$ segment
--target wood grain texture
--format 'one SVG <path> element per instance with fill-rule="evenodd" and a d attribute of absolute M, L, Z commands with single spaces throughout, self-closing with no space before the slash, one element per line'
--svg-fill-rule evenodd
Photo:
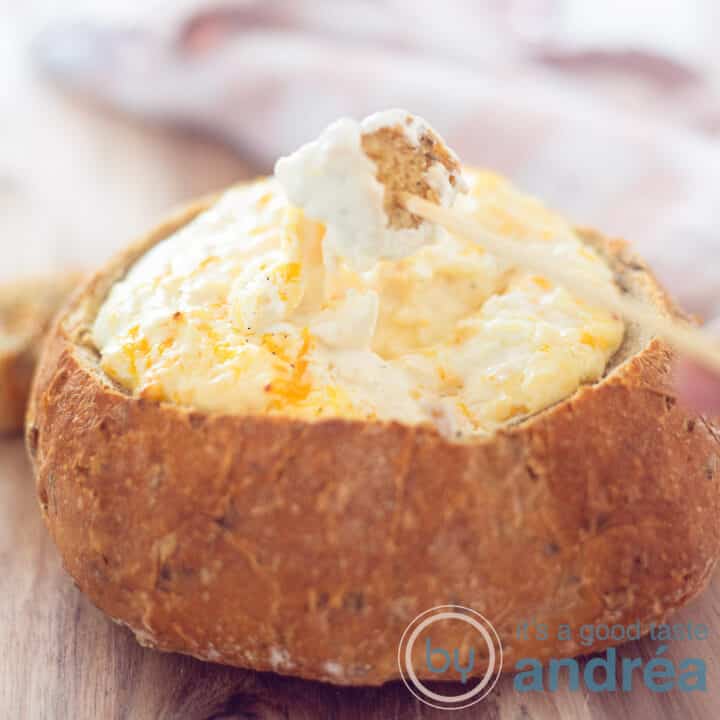
<path fill-rule="evenodd" d="M 677 660 L 692 655 L 708 662 L 707 693 L 656 695 L 641 688 L 631 694 L 592 695 L 584 691 L 520 695 L 513 690 L 511 678 L 505 678 L 483 704 L 451 715 L 420 705 L 400 683 L 376 689 L 345 689 L 218 666 L 140 648 L 126 630 L 113 624 L 79 593 L 61 567 L 59 558 L 41 521 L 24 447 L 19 439 L 0 439 L 0 718 L 43 720 L 203 720 L 213 718 L 312 720 L 438 720 L 442 718 L 505 720 L 603 720 L 612 718 L 708 720 L 720 716 L 720 581 L 717 577 L 706 594 L 679 615 L 678 620 L 707 623 L 713 630 L 707 642 L 673 642 L 668 656 Z M 142 127 L 59 95 L 32 75 L 26 59 L 27 42 L 55 4 L 50 0 L 0 1 L 0 218 L 0 278 L 70 266 L 95 266 L 164 213 L 170 206 L 247 175 L 245 166 L 220 146 L 175 132 Z M 622 656 L 650 658 L 658 644 L 645 641 L 624 646 Z"/>

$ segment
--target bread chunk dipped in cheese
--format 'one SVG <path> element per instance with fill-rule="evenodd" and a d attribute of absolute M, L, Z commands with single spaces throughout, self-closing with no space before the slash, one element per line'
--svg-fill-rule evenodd
<path fill-rule="evenodd" d="M 408 213 L 399 197 L 399 193 L 409 191 L 445 206 L 452 205 L 457 193 L 467 190 L 458 159 L 439 136 L 425 121 L 402 110 L 392 110 L 374 114 L 360 123 L 350 118 L 340 119 L 328 127 L 319 138 L 305 145 L 290 156 L 279 159 L 274 172 L 291 203 L 303 209 L 309 217 L 323 222 L 325 227 L 324 249 L 327 260 L 342 259 L 354 270 L 371 270 L 380 260 L 397 259 L 410 255 L 434 240 L 440 228 Z"/>

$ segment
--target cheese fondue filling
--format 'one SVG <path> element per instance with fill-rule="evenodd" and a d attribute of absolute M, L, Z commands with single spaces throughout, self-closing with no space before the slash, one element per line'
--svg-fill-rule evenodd
<path fill-rule="evenodd" d="M 228 190 L 212 207 L 146 253 L 112 289 L 98 314 L 93 333 L 105 374 L 136 395 L 214 412 L 280 415 L 308 420 L 333 417 L 432 424 L 448 437 L 461 440 L 488 433 L 504 423 L 538 411 L 572 394 L 581 384 L 598 380 L 623 338 L 624 324 L 610 313 L 588 306 L 545 279 L 505 264 L 477 245 L 434 227 L 408 239 L 397 253 L 387 251 L 388 237 L 378 238 L 372 205 L 354 209 L 351 194 L 344 197 L 375 235 L 366 245 L 355 227 L 329 226 L 288 202 L 287 192 L 274 177 Z M 567 221 L 513 188 L 507 181 L 487 172 L 464 171 L 469 193 L 458 195 L 454 205 L 494 233 L 531 246 L 543 246 L 556 261 L 593 284 L 615 289 L 612 271 L 592 249 L 584 244 Z M 366 187 L 382 202 L 366 175 L 374 166 L 365 164 L 351 137 L 341 134 L 341 143 L 349 143 Z M 319 197 L 333 191 L 325 176 Z M 331 197 L 325 197 L 325 209 L 332 210 Z"/>

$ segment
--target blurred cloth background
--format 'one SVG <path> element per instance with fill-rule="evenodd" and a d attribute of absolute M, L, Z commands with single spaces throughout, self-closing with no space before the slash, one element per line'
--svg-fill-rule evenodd
<path fill-rule="evenodd" d="M 408 0 L 237 0 L 230 2 L 187 0 L 179 2 L 105 3 L 66 3 L 43 18 L 42 32 L 34 32 L 26 47 L 31 66 L 73 98 L 87 97 L 157 127 L 180 126 L 224 140 L 252 170 L 268 171 L 275 158 L 316 135 L 326 124 L 341 115 L 362 116 L 387 107 L 404 107 L 427 118 L 468 163 L 495 169 L 579 222 L 631 240 L 688 309 L 710 317 L 720 311 L 720 244 L 715 215 L 720 176 L 720 49 L 712 30 L 720 25 L 720 4 L 713 0 Z M 111 192 L 117 185 L 111 166 L 95 169 L 99 185 Z M 83 154 L 83 136 L 61 138 Z M 68 169 L 68 183 L 77 169 Z"/>

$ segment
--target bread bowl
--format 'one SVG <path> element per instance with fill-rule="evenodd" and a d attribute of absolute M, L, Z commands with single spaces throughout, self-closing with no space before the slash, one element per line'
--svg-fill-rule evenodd
<path fill-rule="evenodd" d="M 133 387 L 97 344 L 98 321 L 117 289 L 134 276 L 156 249 L 224 202 L 216 197 L 201 199 L 174 214 L 97 273 L 62 312 L 50 334 L 35 381 L 26 427 L 42 513 L 67 569 L 83 592 L 109 616 L 130 628 L 142 645 L 233 665 L 349 685 L 374 685 L 398 678 L 397 646 L 404 629 L 418 613 L 449 601 L 477 609 L 492 621 L 503 640 L 506 668 L 522 657 L 563 657 L 603 648 L 608 640 L 590 646 L 552 640 L 555 625 L 658 623 L 702 591 L 717 561 L 720 543 L 717 520 L 720 458 L 718 432 L 706 419 L 689 416 L 675 400 L 670 380 L 672 351 L 638 327 L 629 324 L 600 377 L 541 407 L 525 407 L 469 433 L 457 433 L 438 423 L 349 411 L 342 402 L 318 414 L 281 407 L 262 410 L 226 407 L 222 396 L 202 408 L 176 392 L 170 377 Z M 663 315 L 680 314 L 641 261 L 621 242 L 578 228 L 573 236 L 609 269 L 620 290 L 651 303 Z M 550 640 L 516 637 L 515 628 L 530 617 L 551 627 Z M 189 369 L 194 350 L 182 356 Z"/>
<path fill-rule="evenodd" d="M 9 283 L 0 287 L 0 434 L 18 432 L 22 430 L 30 387 L 41 344 L 55 314 L 71 291 L 78 285 L 81 276 L 74 272 L 64 272 Z"/>

